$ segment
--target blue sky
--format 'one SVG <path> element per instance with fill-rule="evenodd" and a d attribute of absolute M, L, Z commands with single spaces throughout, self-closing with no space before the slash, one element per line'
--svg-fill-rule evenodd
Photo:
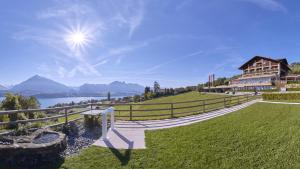
<path fill-rule="evenodd" d="M 20 1 L 16 0 L 1 0 L 0 5 L 0 60 L 0 84 L 10 85 L 19 83 L 36 74 L 44 76 L 71 86 L 76 86 L 86 83 L 109 83 L 115 80 L 150 85 L 156 80 L 163 86 L 172 87 L 194 85 L 207 80 L 208 74 L 215 73 L 217 77 L 239 74 L 238 66 L 255 55 L 267 56 L 277 58 L 285 57 L 291 62 L 300 61 L 300 1 L 294 0 L 166 0 L 74 0 L 49 0 L 45 1 L 37 0 Z M 84 34 L 84 43 L 76 46 L 67 40 L 75 32 L 80 32 Z"/>

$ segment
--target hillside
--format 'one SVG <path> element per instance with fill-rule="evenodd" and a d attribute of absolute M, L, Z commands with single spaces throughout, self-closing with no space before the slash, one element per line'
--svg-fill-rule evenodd
<path fill-rule="evenodd" d="M 300 74 L 300 63 L 296 62 L 294 64 L 293 62 L 290 66 L 291 69 L 293 74 Z"/>
<path fill-rule="evenodd" d="M 0 90 L 7 90 L 7 88 L 2 85 L 0 85 Z"/>
<path fill-rule="evenodd" d="M 228 97 L 227 95 L 221 94 L 204 94 L 194 91 L 192 92 L 191 92 L 180 94 L 174 96 L 170 96 L 152 99 L 153 100 L 148 100 L 140 103 L 133 106 L 132 107 L 133 110 L 139 110 L 160 109 L 169 109 L 171 105 L 170 104 L 166 104 L 148 105 L 146 104 L 161 103 L 167 103 L 182 102 L 207 99 L 213 99 L 219 98 L 222 102 L 224 97 Z M 189 112 L 196 111 L 200 112 L 204 109 L 200 106 L 196 105 L 200 105 L 204 102 L 200 101 L 198 102 L 186 103 L 174 104 L 174 109 L 175 107 L 174 113 Z M 170 116 L 170 110 L 164 110 L 160 111 L 147 111 L 149 112 L 141 111 L 135 111 L 133 112 L 133 116 L 138 115 L 136 116 L 143 115 L 159 115 L 166 114 L 166 116 L 148 117 L 134 118 L 134 120 L 159 119 L 169 118 Z M 213 104 L 206 106 L 206 109 L 208 109 L 216 107 L 221 105 L 222 107 L 225 103 L 219 103 L 217 104 Z M 126 106 L 118 106 L 117 105 L 116 110 L 120 109 L 123 110 L 129 110 L 129 106 L 125 105 Z M 119 114 L 123 116 L 129 116 L 129 111 L 124 111 Z M 214 102 L 220 102 L 220 100 L 206 100 L 206 104 Z M 190 106 L 195 106 L 191 108 L 180 109 L 176 109 L 176 108 L 183 107 L 187 107 Z M 177 117 L 186 115 L 188 114 L 179 114 L 175 116 Z M 129 118 L 125 117 L 124 120 L 129 120 L 127 119 Z"/>
<path fill-rule="evenodd" d="M 116 81 L 109 84 L 85 84 L 79 87 L 79 93 L 84 94 L 96 94 L 94 93 L 101 94 L 106 94 L 109 92 L 111 92 L 111 94 L 138 94 L 143 92 L 144 91 L 144 87 L 138 84 L 136 84 L 121 82 Z"/>

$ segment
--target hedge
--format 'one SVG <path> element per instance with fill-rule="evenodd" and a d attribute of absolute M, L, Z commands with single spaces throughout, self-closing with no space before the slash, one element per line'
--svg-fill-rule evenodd
<path fill-rule="evenodd" d="M 263 93 L 262 96 L 264 100 L 300 100 L 300 93 Z"/>
<path fill-rule="evenodd" d="M 267 90 L 257 90 L 257 92 L 279 92 L 279 89 L 267 89 L 269 90 L 265 89 Z M 254 90 L 236 90 L 236 92 L 254 92 Z"/>
<path fill-rule="evenodd" d="M 300 81 L 287 81 L 287 84 L 300 84 Z"/>
<path fill-rule="evenodd" d="M 300 91 L 300 88 L 287 88 L 287 91 Z"/>

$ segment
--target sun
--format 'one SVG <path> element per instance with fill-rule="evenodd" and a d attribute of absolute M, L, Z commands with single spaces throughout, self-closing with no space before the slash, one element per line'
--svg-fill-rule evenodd
<path fill-rule="evenodd" d="M 88 34 L 87 36 L 84 32 L 78 31 L 74 32 L 71 32 L 68 37 L 67 40 L 72 46 L 83 46 L 87 44 L 88 40 Z"/>
<path fill-rule="evenodd" d="M 64 34 L 63 39 L 65 43 L 72 53 L 74 55 L 79 56 L 84 55 L 87 51 L 87 50 L 91 45 L 95 39 L 95 32 L 90 27 L 90 26 L 79 24 L 74 24 L 76 25 L 71 25 L 63 29 Z"/>

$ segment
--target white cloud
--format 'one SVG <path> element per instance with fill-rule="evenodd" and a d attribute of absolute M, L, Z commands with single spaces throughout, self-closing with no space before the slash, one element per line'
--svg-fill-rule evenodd
<path fill-rule="evenodd" d="M 133 34 L 138 28 L 141 24 L 144 18 L 145 12 L 145 1 L 141 0 L 125 0 L 120 1 L 116 0 L 112 0 L 110 4 L 112 9 L 114 9 L 115 14 L 112 16 L 112 20 L 117 22 L 117 25 L 122 27 L 123 26 L 128 27 L 128 31 L 129 38 L 131 38 Z"/>
<path fill-rule="evenodd" d="M 286 7 L 279 2 L 277 1 L 279 0 L 243 0 L 241 1 L 245 1 L 256 5 L 260 7 L 268 10 L 277 11 L 287 12 L 287 11 Z"/>
<path fill-rule="evenodd" d="M 61 17 L 67 17 L 71 15 L 84 15 L 90 12 L 90 7 L 84 4 L 79 4 L 65 3 L 61 4 L 61 5 L 43 10 L 44 11 L 39 11 L 36 16 L 37 16 L 38 19 L 47 19 Z"/>
<path fill-rule="evenodd" d="M 118 57 L 117 62 L 120 63 L 122 58 L 123 58 L 125 54 L 135 51 L 137 49 L 147 46 L 149 43 L 149 41 L 146 41 L 132 45 L 127 45 L 115 48 L 112 48 L 108 50 L 108 52 L 103 55 L 99 56 L 97 60 L 97 63 L 93 65 L 95 67 L 101 65 L 102 62 L 105 61 L 107 62 L 108 60 L 115 59 L 114 57 Z"/>
<path fill-rule="evenodd" d="M 108 61 L 109 60 L 102 60 L 102 61 L 97 63 L 93 65 L 95 67 L 106 64 Z"/>
<path fill-rule="evenodd" d="M 123 56 L 119 56 L 115 63 L 117 64 L 115 65 L 119 65 L 121 62 L 123 58 Z"/>

